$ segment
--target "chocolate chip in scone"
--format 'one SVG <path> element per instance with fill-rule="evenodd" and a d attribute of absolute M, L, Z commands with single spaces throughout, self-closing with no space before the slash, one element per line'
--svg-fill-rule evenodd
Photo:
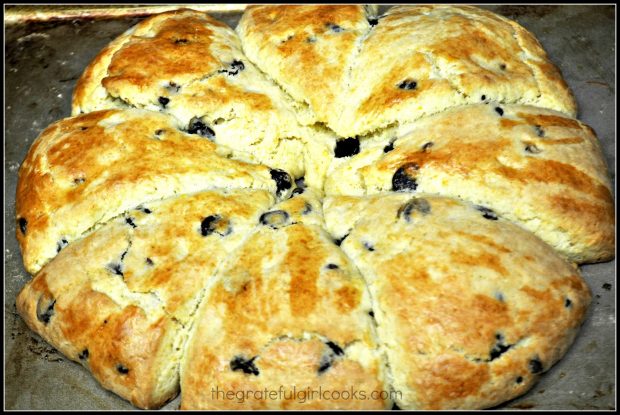
<path fill-rule="evenodd" d="M 535 358 L 531 360 L 530 359 L 529 364 L 530 373 L 535 374 L 539 373 L 543 371 L 543 366 L 541 362 L 538 358 Z"/>
<path fill-rule="evenodd" d="M 129 368 L 128 368 L 122 364 L 117 364 L 116 366 L 116 370 L 121 374 L 128 374 L 129 372 Z"/>
<path fill-rule="evenodd" d="M 370 26 L 374 26 L 377 25 L 379 20 L 376 18 L 370 18 L 369 17 L 368 22 L 370 25 Z"/>
<path fill-rule="evenodd" d="M 374 311 L 369 311 L 368 314 L 370 317 L 374 318 L 375 316 Z"/>
<path fill-rule="evenodd" d="M 504 112 L 504 110 L 500 107 L 495 107 L 495 111 L 501 116 L 503 116 Z"/>
<path fill-rule="evenodd" d="M 18 219 L 19 228 L 23 235 L 25 235 L 27 230 L 27 221 L 24 217 Z"/>
<path fill-rule="evenodd" d="M 545 132 L 543 128 L 539 125 L 535 125 L 534 128 L 537 136 L 539 137 L 543 137 L 545 136 Z"/>
<path fill-rule="evenodd" d="M 432 146 L 433 148 L 434 142 L 430 141 L 426 143 L 422 146 L 422 151 L 424 152 L 428 152 L 428 151 Z"/>
<path fill-rule="evenodd" d="M 175 39 L 174 42 L 176 44 L 187 44 L 189 42 L 188 39 L 182 38 L 178 38 L 180 39 Z"/>
<path fill-rule="evenodd" d="M 80 129 L 82 131 L 84 131 L 88 130 L 88 127 L 84 126 L 81 126 Z"/>
<path fill-rule="evenodd" d="M 330 263 L 325 266 L 329 269 L 338 269 L 339 267 L 338 265 L 331 263 Z"/>
<path fill-rule="evenodd" d="M 320 362 L 319 361 L 319 366 L 317 371 L 319 375 L 323 373 L 331 367 L 333 363 L 333 356 L 332 354 L 322 355 Z"/>
<path fill-rule="evenodd" d="M 174 82 L 170 81 L 165 87 L 166 90 L 171 93 L 176 93 L 180 91 L 181 88 L 182 87 Z"/>
<path fill-rule="evenodd" d="M 201 228 L 200 226 L 202 236 L 208 236 L 215 233 L 221 236 L 226 236 L 233 232 L 229 221 L 221 216 L 216 214 L 205 217 L 201 222 Z"/>
<path fill-rule="evenodd" d="M 74 184 L 78 185 L 84 183 L 86 179 L 83 177 L 78 177 L 73 180 Z"/>
<path fill-rule="evenodd" d="M 392 141 L 390 141 L 390 143 L 384 147 L 383 152 L 386 153 L 392 151 L 394 148 L 394 142 Z"/>
<path fill-rule="evenodd" d="M 52 298 L 47 294 L 42 294 L 37 301 L 36 314 L 38 320 L 46 325 L 48 324 L 51 318 L 54 314 L 54 307 L 57 299 Z"/>
<path fill-rule="evenodd" d="M 317 39 L 313 36 L 308 36 L 310 37 L 306 38 L 306 42 L 309 43 L 315 43 Z"/>
<path fill-rule="evenodd" d="M 340 26 L 336 24 L 331 23 L 327 23 L 326 26 L 332 31 L 336 33 L 340 33 L 341 32 L 345 30 Z"/>
<path fill-rule="evenodd" d="M 270 172 L 271 178 L 275 181 L 277 189 L 275 193 L 279 196 L 287 190 L 292 187 L 292 180 L 290 175 L 286 172 L 280 169 L 271 169 Z"/>
<path fill-rule="evenodd" d="M 373 245 L 368 242 L 364 242 L 363 245 L 367 250 L 371 252 L 375 251 L 375 249 Z"/>
<path fill-rule="evenodd" d="M 486 95 L 483 94 L 481 97 L 481 101 L 485 101 L 486 99 Z"/>
<path fill-rule="evenodd" d="M 492 220 L 498 220 L 498 218 L 494 211 L 486 207 L 482 206 L 476 206 L 475 208 L 482 213 L 482 215 L 485 219 Z"/>
<path fill-rule="evenodd" d="M 282 210 L 276 210 L 274 211 L 266 212 L 260 216 L 259 221 L 262 225 L 270 226 L 271 228 L 276 229 L 287 224 L 289 220 L 289 215 L 286 211 Z"/>
<path fill-rule="evenodd" d="M 88 359 L 89 355 L 89 351 L 87 348 L 83 350 L 78 354 L 78 358 L 81 360 L 85 360 Z"/>
<path fill-rule="evenodd" d="M 126 217 L 125 220 L 125 222 L 133 228 L 136 228 L 137 226 L 134 222 L 134 218 L 130 217 Z"/>
<path fill-rule="evenodd" d="M 239 72 L 244 70 L 245 69 L 245 65 L 242 61 L 234 60 L 231 64 L 231 68 L 228 72 L 228 74 L 233 76 L 238 74 Z"/>
<path fill-rule="evenodd" d="M 165 130 L 163 129 L 159 129 L 154 132 L 154 138 L 158 140 L 161 140 L 161 135 L 165 133 Z"/>
<path fill-rule="evenodd" d="M 566 298 L 564 304 L 566 308 L 570 308 L 572 305 L 572 301 L 568 298 Z"/>
<path fill-rule="evenodd" d="M 118 263 L 111 263 L 107 265 L 107 269 L 111 272 L 116 275 L 124 276 L 122 264 Z"/>
<path fill-rule="evenodd" d="M 496 343 L 490 352 L 488 361 L 492 361 L 498 358 L 503 354 L 509 350 L 513 346 L 510 344 L 505 344 L 504 339 L 502 335 L 498 333 L 496 336 Z"/>
<path fill-rule="evenodd" d="M 197 134 L 204 137 L 211 139 L 215 137 L 215 132 L 198 117 L 193 117 L 190 121 L 188 128 L 188 133 L 193 134 Z"/>
<path fill-rule="evenodd" d="M 398 84 L 398 88 L 404 90 L 413 90 L 417 88 L 417 82 L 413 80 L 409 79 L 404 80 Z"/>
<path fill-rule="evenodd" d="M 506 70 L 507 67 L 505 63 L 501 63 L 499 66 L 500 70 L 504 70 L 502 71 Z"/>
<path fill-rule="evenodd" d="M 57 244 L 57 253 L 61 251 L 62 249 L 68 245 L 68 241 L 64 238 L 62 238 Z"/>
<path fill-rule="evenodd" d="M 518 376 L 516 379 L 516 383 L 518 383 L 519 384 L 523 382 L 523 378 L 522 376 Z"/>
<path fill-rule="evenodd" d="M 609 283 L 604 283 L 602 286 L 602 288 L 608 291 L 610 291 L 612 287 L 613 286 Z"/>
<path fill-rule="evenodd" d="M 144 207 L 141 209 L 144 213 L 148 214 L 151 214 L 152 212 L 149 208 Z"/>
<path fill-rule="evenodd" d="M 525 147 L 525 151 L 532 154 L 538 154 L 542 152 L 542 150 L 534 144 L 527 144 Z"/>
<path fill-rule="evenodd" d="M 412 177 L 415 171 L 419 170 L 419 165 L 416 163 L 406 163 L 397 170 L 394 174 L 392 178 L 392 191 L 414 192 L 417 188 L 417 183 L 416 178 Z"/>
<path fill-rule="evenodd" d="M 340 246 L 345 239 L 350 235 L 348 234 L 347 234 L 342 237 L 342 238 L 334 240 L 334 243 L 338 246 Z"/>
<path fill-rule="evenodd" d="M 292 192 L 291 197 L 296 196 L 294 195 L 299 195 L 304 193 L 304 188 L 295 188 Z"/>
<path fill-rule="evenodd" d="M 352 138 L 348 138 L 342 139 L 337 141 L 334 154 L 336 158 L 340 158 L 349 157 L 358 154 L 360 150 L 360 146 L 359 139 L 354 137 Z"/>
<path fill-rule="evenodd" d="M 164 109 L 169 102 L 170 102 L 170 99 L 166 97 L 160 96 L 158 99 L 159 104 L 160 104 Z"/>
<path fill-rule="evenodd" d="M 422 213 L 420 214 L 426 215 L 430 213 L 431 209 L 430 205 L 426 199 L 420 198 L 414 198 L 401 206 L 397 212 L 397 218 L 403 218 L 408 224 L 411 220 L 411 214 L 416 211 Z"/>
<path fill-rule="evenodd" d="M 504 302 L 504 296 L 501 292 L 497 292 L 495 295 L 495 297 L 498 301 L 503 302 Z"/>
<path fill-rule="evenodd" d="M 232 371 L 241 371 L 244 373 L 253 375 L 258 376 L 260 372 L 254 362 L 254 360 L 259 356 L 255 356 L 250 359 L 248 359 L 240 355 L 234 357 L 230 362 L 230 367 Z"/>

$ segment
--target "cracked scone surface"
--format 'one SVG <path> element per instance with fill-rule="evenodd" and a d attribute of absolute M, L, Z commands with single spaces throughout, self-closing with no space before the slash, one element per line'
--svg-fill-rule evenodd
<path fill-rule="evenodd" d="M 574 98 L 557 69 L 549 60 L 541 46 L 532 35 L 516 23 L 493 13 L 470 6 L 422 5 L 392 7 L 383 16 L 375 17 L 360 6 L 333 7 L 323 6 L 290 7 L 256 6 L 246 11 L 237 29 L 248 57 L 300 102 L 308 103 L 318 118 L 342 137 L 368 134 L 385 127 L 410 122 L 425 115 L 436 113 L 451 107 L 491 100 L 508 103 L 531 104 L 560 111 L 572 116 L 576 114 Z"/>
<path fill-rule="evenodd" d="M 237 251 L 237 255 L 227 261 L 210 287 L 199 312 L 182 370 L 182 409 L 379 409 L 389 407 L 390 403 L 383 399 L 344 399 L 307 396 L 304 403 L 295 395 L 310 388 L 315 393 L 321 388 L 327 392 L 350 390 L 352 386 L 367 397 L 385 390 L 383 364 L 374 334 L 370 315 L 371 306 L 364 282 L 352 264 L 323 229 L 323 221 L 320 201 L 308 190 L 279 204 L 261 216 L 260 224 Z M 244 400 L 230 399 L 230 391 L 249 393 Z M 254 394 L 265 389 L 279 394 L 276 398 Z"/>
<path fill-rule="evenodd" d="M 17 235 L 28 272 L 38 273 L 18 296 L 18 310 L 30 327 L 67 356 L 89 368 L 102 385 L 142 408 L 157 408 L 181 391 L 183 409 L 380 409 L 479 408 L 492 406 L 522 394 L 568 350 L 591 298 L 578 270 L 565 261 L 590 262 L 611 259 L 615 244 L 612 189 L 594 131 L 575 119 L 575 102 L 558 71 L 529 32 L 505 18 L 468 6 L 399 6 L 378 17 L 374 6 L 249 6 L 236 31 L 201 12 L 184 9 L 149 17 L 122 35 L 96 56 L 79 81 L 73 97 L 73 117 L 51 125 L 35 142 L 21 168 L 17 198 Z M 317 389 L 402 393 L 378 399 L 291 399 L 291 387 Z M 214 392 L 281 390 L 277 398 L 227 399 Z M 303 177 L 306 187 L 296 187 L 292 180 Z"/>
<path fill-rule="evenodd" d="M 102 385 L 142 408 L 157 408 L 176 395 L 179 388 L 179 367 L 187 334 L 207 282 L 213 276 L 218 265 L 255 225 L 261 214 L 273 204 L 274 197 L 265 191 L 238 190 L 234 191 L 213 191 L 175 197 L 167 200 L 141 205 L 108 223 L 84 238 L 71 244 L 46 266 L 21 291 L 16 302 L 18 311 L 30 327 L 69 358 L 87 367 Z"/>
<path fill-rule="evenodd" d="M 184 133 L 178 130 L 172 120 L 164 115 L 144 110 L 103 110 L 62 120 L 48 127 L 33 144 L 20 169 L 16 200 L 17 220 L 24 224 L 17 233 L 26 269 L 34 274 L 61 249 L 88 230 L 141 203 L 210 188 L 253 188 L 269 190 L 274 193 L 289 189 L 278 189 L 269 167 L 229 159 L 230 151 L 201 137 Z"/>
<path fill-rule="evenodd" d="M 458 409 L 491 407 L 522 394 L 533 385 L 540 373 L 548 369 L 567 351 L 584 319 L 590 300 L 590 293 L 577 268 L 559 258 L 550 247 L 530 233 L 509 222 L 489 216 L 488 212 L 454 199 L 425 195 L 392 194 L 363 197 L 342 196 L 325 198 L 326 226 L 336 238 L 346 237 L 340 246 L 357 266 L 368 284 L 380 338 L 387 354 L 394 388 L 402 392 L 402 398 L 396 402 L 403 409 Z"/>
<path fill-rule="evenodd" d="M 382 143 L 371 146 L 329 169 L 325 186 L 326 194 L 359 195 L 395 191 L 434 193 L 458 198 L 493 209 L 496 213 L 524 226 L 574 262 L 594 262 L 613 259 L 615 222 L 612 188 L 598 140 L 591 128 L 578 121 L 551 110 L 528 106 L 489 103 L 459 107 L 411 123 L 409 132 L 397 138 L 387 147 Z"/>

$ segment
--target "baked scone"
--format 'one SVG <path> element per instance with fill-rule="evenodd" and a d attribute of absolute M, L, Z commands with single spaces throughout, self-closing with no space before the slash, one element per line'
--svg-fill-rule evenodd
<path fill-rule="evenodd" d="M 287 171 L 296 178 L 304 175 L 304 158 L 297 155 L 303 152 L 304 141 L 329 133 L 310 127 L 302 126 L 298 121 L 304 119 L 304 108 L 295 109 L 296 104 L 250 62 L 242 52 L 238 37 L 232 29 L 202 12 L 183 9 L 153 16 L 133 27 L 106 47 L 91 63 L 78 82 L 73 96 L 73 114 L 111 108 L 139 108 L 162 112 L 173 116 L 181 129 L 210 139 L 219 144 L 230 146 L 236 157 L 252 162 L 258 162 Z"/>
<path fill-rule="evenodd" d="M 326 226 L 341 243 L 342 249 L 355 263 L 368 284 L 380 338 L 387 355 L 393 389 L 401 392 L 395 403 L 403 409 L 462 409 L 491 407 L 522 394 L 568 350 L 583 320 L 590 301 L 590 293 L 576 266 L 567 263 L 546 244 L 532 234 L 500 218 L 493 217 L 483 208 L 465 204 L 455 199 L 426 195 L 414 196 L 405 193 L 364 197 L 342 196 L 325 198 Z"/>
<path fill-rule="evenodd" d="M 552 109 L 574 116 L 576 112 L 575 101 L 557 69 L 532 35 L 516 23 L 488 11 L 469 6 L 427 5 L 393 7 L 385 15 L 375 18 L 365 13 L 361 6 L 269 6 L 248 7 L 237 29 L 246 55 L 299 102 L 309 104 L 318 119 L 342 137 L 351 137 L 373 133 L 380 129 L 397 124 L 404 124 L 451 107 L 489 100 L 505 103 L 529 104 Z"/>
<path fill-rule="evenodd" d="M 34 274 L 66 245 L 87 231 L 140 204 L 180 194 L 215 188 L 252 188 L 268 190 L 285 198 L 293 188 L 291 177 L 283 171 L 229 159 L 230 151 L 199 136 L 180 132 L 171 118 L 154 112 L 141 110 L 108 110 L 85 114 L 59 121 L 44 130 L 32 146 L 20 169 L 16 200 L 16 209 L 18 224 L 17 237 L 21 247 L 26 270 Z"/>
<path fill-rule="evenodd" d="M 198 313 L 181 371 L 182 409 L 380 409 L 392 406 L 388 399 L 370 399 L 371 393 L 388 395 L 382 357 L 375 339 L 370 302 L 364 282 L 356 269 L 323 229 L 321 204 L 310 189 L 276 206 L 261 216 L 259 226 L 221 269 L 207 293 Z M 351 395 L 351 388 L 356 389 L 356 398 Z"/>
<path fill-rule="evenodd" d="M 325 186 L 326 194 L 360 195 L 391 191 L 422 192 L 457 197 L 491 209 L 498 215 L 520 224 L 534 233 L 569 259 L 578 263 L 603 261 L 613 258 L 615 247 L 615 229 L 614 206 L 610 180 L 598 141 L 592 129 L 580 122 L 556 112 L 535 107 L 490 103 L 458 107 L 412 123 L 410 131 L 387 146 L 383 143 L 368 148 L 336 165 L 330 170 Z"/>
<path fill-rule="evenodd" d="M 86 237 L 69 245 L 32 280 L 22 290 L 16 300 L 17 309 L 30 328 L 69 358 L 87 367 L 102 385 L 142 408 L 157 408 L 177 394 L 179 387 L 179 366 L 188 332 L 206 284 L 213 276 L 219 263 L 226 258 L 255 226 L 259 218 L 275 201 L 268 191 L 237 190 L 233 191 L 212 191 L 180 196 L 139 206 L 103 226 Z"/>

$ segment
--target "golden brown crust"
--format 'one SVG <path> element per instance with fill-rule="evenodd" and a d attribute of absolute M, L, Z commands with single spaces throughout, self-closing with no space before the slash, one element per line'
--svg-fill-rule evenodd
<path fill-rule="evenodd" d="M 577 269 L 557 256 L 550 247 L 528 232 L 505 221 L 485 218 L 483 212 L 455 200 L 425 195 L 392 194 L 366 197 L 328 197 L 325 203 L 327 227 L 338 237 L 348 233 L 341 246 L 361 271 L 369 286 L 378 326 L 378 334 L 385 345 L 394 388 L 402 392 L 402 399 L 396 402 L 403 409 L 459 409 L 491 407 L 522 394 L 534 384 L 541 372 L 548 369 L 566 352 L 584 318 L 590 299 L 590 292 Z"/>

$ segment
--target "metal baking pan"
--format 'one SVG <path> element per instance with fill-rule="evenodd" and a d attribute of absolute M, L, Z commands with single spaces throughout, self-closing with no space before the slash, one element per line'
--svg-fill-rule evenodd
<path fill-rule="evenodd" d="M 5 17 L 5 285 L 4 321 L 5 325 L 5 409 L 100 409 L 133 409 L 129 403 L 102 388 L 85 369 L 67 359 L 29 330 L 16 313 L 15 296 L 30 277 L 23 268 L 20 251 L 15 236 L 15 193 L 18 169 L 34 139 L 47 125 L 70 114 L 71 95 L 77 79 L 90 61 L 106 44 L 147 15 L 167 10 L 170 6 L 77 7 L 59 6 L 7 6 Z M 550 6 L 497 5 L 483 6 L 517 21 L 536 35 L 554 62 L 559 66 L 579 105 L 579 119 L 594 128 L 601 142 L 615 185 L 615 9 L 613 5 L 585 6 Z M 615 409 L 615 261 L 582 267 L 582 272 L 593 293 L 593 301 L 586 320 L 577 339 L 565 357 L 548 372 L 530 392 L 496 409 Z M 244 5 L 192 5 L 235 27 Z M 164 408 L 177 409 L 180 401 L 178 397 Z"/>

